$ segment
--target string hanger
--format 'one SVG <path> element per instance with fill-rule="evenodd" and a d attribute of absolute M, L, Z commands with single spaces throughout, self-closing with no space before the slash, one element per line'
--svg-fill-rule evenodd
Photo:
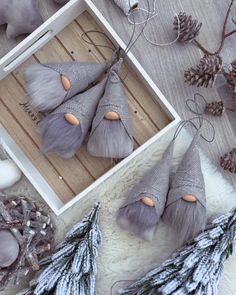
<path fill-rule="evenodd" d="M 108 35 L 104 32 L 97 30 L 89 30 L 81 34 L 81 37 L 84 42 L 95 47 L 106 48 L 111 50 L 117 57 L 114 61 L 113 64 L 114 64 L 119 60 L 124 60 L 128 54 L 131 49 L 136 43 L 141 36 L 145 27 L 146 27 L 149 18 L 149 14 L 148 12 L 147 18 L 143 27 L 140 32 L 136 37 L 134 40 L 136 29 L 135 19 L 134 21 L 134 25 L 132 33 L 129 41 L 126 46 L 127 47 L 123 49 L 120 47 L 117 48 L 114 43 Z M 111 44 L 111 46 L 103 44 L 98 44 L 93 42 L 89 36 L 89 35 L 93 33 L 96 33 L 104 36 Z M 129 71 L 127 68 L 127 72 L 123 78 L 120 77 L 121 81 L 123 81 L 127 78 Z M 150 0 L 146 0 L 147 2 L 148 8 L 150 8 L 149 1 Z"/>
<path fill-rule="evenodd" d="M 149 5 L 148 9 L 147 9 L 143 7 L 138 7 L 135 9 L 130 11 L 127 18 L 129 23 L 132 25 L 140 25 L 146 23 L 148 24 L 150 21 L 157 17 L 159 13 L 157 11 L 157 0 L 154 0 L 153 5 L 153 9 L 151 10 Z M 143 36 L 148 43 L 154 46 L 159 47 L 165 47 L 170 46 L 174 44 L 179 40 L 180 34 L 180 29 L 181 31 L 180 25 L 180 21 L 179 16 L 176 12 L 175 15 L 175 16 L 177 20 L 178 24 L 177 36 L 176 37 L 173 41 L 165 43 L 157 43 L 157 42 L 150 39 L 145 31 L 146 25 L 142 32 Z M 139 22 L 135 22 L 134 19 L 134 15 L 141 11 L 148 14 L 148 18 Z M 133 19 L 132 21 L 131 19 L 131 15 Z"/>
<path fill-rule="evenodd" d="M 111 39 L 105 32 L 97 30 L 90 30 L 83 32 L 81 35 L 82 40 L 86 43 L 95 47 L 105 48 L 109 49 L 113 52 L 115 53 L 116 52 L 120 49 L 118 48 L 117 50 L 117 48 Z M 92 41 L 90 37 L 89 39 L 89 34 L 92 34 L 90 33 L 94 33 L 102 35 L 110 42 L 112 46 L 101 44 L 97 44 L 93 42 Z M 87 37 L 87 39 L 84 38 Z"/>
<path fill-rule="evenodd" d="M 149 17 L 149 13 L 146 20 L 144 23 L 144 25 L 140 32 L 134 40 L 134 36 L 135 38 L 136 24 L 134 19 L 134 26 L 130 39 L 127 44 L 125 49 L 117 48 L 114 43 L 108 35 L 104 32 L 97 30 L 89 30 L 85 32 L 84 31 L 81 35 L 82 40 L 86 43 L 92 45 L 96 47 L 105 48 L 107 48 L 111 50 L 115 53 L 117 53 L 117 58 L 125 58 L 131 49 L 136 43 L 142 34 L 144 29 L 147 24 Z M 101 44 L 97 44 L 93 42 L 89 36 L 90 33 L 95 33 L 103 35 L 112 45 L 112 46 Z M 149 1 L 150 0 L 146 0 L 147 2 L 148 8 L 150 8 Z M 86 35 L 87 39 L 85 37 Z"/>
<path fill-rule="evenodd" d="M 149 16 L 148 21 L 150 21 L 150 20 L 158 15 L 156 5 L 157 7 L 157 0 L 154 0 L 153 3 L 153 7 L 151 11 L 151 9 L 147 9 L 143 7 L 137 6 L 134 10 L 130 10 L 130 12 L 128 14 L 128 20 L 131 25 L 134 25 L 134 23 L 130 18 L 131 16 L 134 17 L 133 15 L 137 13 L 139 11 L 143 12 L 148 14 L 149 12 Z M 140 25 L 145 23 L 146 20 L 144 20 L 140 22 L 136 22 L 136 25 Z"/>
<path fill-rule="evenodd" d="M 204 113 L 209 113 L 213 115 L 214 116 L 221 116 L 225 110 L 231 111 L 235 111 L 235 108 L 231 108 L 225 107 L 222 101 L 215 101 L 208 103 L 204 96 L 199 93 L 195 93 L 193 99 L 187 99 L 186 102 L 186 106 L 189 111 L 194 114 L 199 116 L 203 116 Z M 219 108 L 218 112 L 215 110 L 214 109 L 214 105 Z M 195 106 L 195 110 L 194 108 Z"/>
<path fill-rule="evenodd" d="M 144 30 L 148 23 L 150 16 L 150 5 L 149 0 L 146 0 L 148 8 L 148 10 L 147 17 L 141 30 L 137 36 L 133 41 L 133 37 L 134 38 L 137 25 L 133 14 L 132 13 L 133 21 L 133 25 L 134 25 L 132 34 L 130 40 L 127 45 L 126 49 L 125 49 L 122 57 L 125 58 L 131 49 L 136 43 L 143 33 Z M 130 0 L 129 1 L 130 7 L 131 5 L 131 4 Z"/>
<path fill-rule="evenodd" d="M 205 137 L 202 133 L 200 133 L 200 137 L 204 140 L 209 143 L 213 142 L 215 138 L 215 128 L 211 122 L 207 119 L 201 116 L 196 116 L 196 117 L 189 118 L 191 119 L 181 121 L 176 130 L 174 134 L 173 139 L 174 140 L 177 138 L 181 131 L 187 124 L 191 124 L 192 128 L 193 126 L 196 131 L 197 129 L 197 132 L 200 132 L 203 126 L 204 121 L 207 122 L 212 129 L 212 138 L 209 139 Z M 193 121 L 198 121 L 198 125 L 195 125 L 197 124 Z"/>

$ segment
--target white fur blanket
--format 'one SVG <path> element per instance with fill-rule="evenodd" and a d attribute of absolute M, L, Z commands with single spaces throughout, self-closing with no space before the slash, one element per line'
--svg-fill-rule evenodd
<path fill-rule="evenodd" d="M 171 131 L 171 133 L 162 137 L 158 142 L 154 144 L 123 169 L 119 171 L 109 179 L 88 195 L 80 202 L 67 211 L 61 216 L 57 217 L 58 233 L 58 238 L 62 240 L 66 230 L 76 223 L 89 211 L 96 201 L 100 201 L 102 205 L 100 216 L 100 225 L 103 235 L 103 244 L 99 252 L 98 265 L 97 295 L 105 295 L 116 294 L 116 290 L 132 283 L 125 280 L 135 280 L 141 277 L 148 271 L 157 266 L 176 249 L 176 242 L 174 238 L 174 233 L 161 222 L 153 242 L 145 242 L 121 230 L 117 225 L 115 221 L 116 213 L 120 205 L 124 202 L 125 194 L 140 178 L 148 168 L 153 165 L 154 161 L 160 158 L 165 148 L 173 135 Z M 205 180 L 209 216 L 214 213 L 226 212 L 236 205 L 236 193 L 231 186 L 222 176 L 215 166 L 213 166 L 205 155 L 201 151 L 201 156 L 202 168 Z M 226 263 L 219 288 L 220 289 L 219 295 L 232 295 L 236 294 L 236 257 L 232 257 Z M 176 141 L 174 154 L 173 169 L 179 162 L 184 152 L 187 148 L 190 142 L 190 136 L 183 130 Z M 113 284 L 119 280 L 123 280 L 114 286 L 112 294 L 111 289 Z M 10 288 L 9 291 L 2 294 L 16 294 Z"/>
<path fill-rule="evenodd" d="M 117 283 L 113 289 L 113 295 L 119 288 L 132 284 L 124 280 L 134 280 L 138 279 L 148 271 L 157 266 L 177 248 L 174 233 L 161 222 L 157 232 L 153 241 L 149 242 L 143 241 L 121 230 L 117 225 L 115 221 L 116 214 L 118 209 L 124 201 L 125 194 L 140 178 L 148 168 L 153 165 L 154 161 L 161 158 L 163 152 L 173 135 L 172 131 L 168 135 L 164 135 L 160 140 L 147 149 L 125 168 L 119 171 L 108 180 L 82 200 L 81 204 L 78 204 L 64 214 L 63 218 L 68 227 L 73 223 L 78 222 L 78 215 L 85 211 L 85 207 L 88 211 L 96 200 L 100 200 L 102 205 L 100 216 L 100 223 L 103 234 L 103 243 L 98 261 L 98 280 L 97 285 L 98 295 L 111 294 L 111 286 L 116 282 L 121 280 L 122 282 Z M 226 212 L 235 206 L 236 202 L 236 193 L 231 186 L 223 177 L 217 169 L 201 151 L 200 153 L 202 166 L 206 187 L 208 214 L 210 216 L 215 213 Z M 225 266 L 220 285 L 220 295 L 231 295 L 236 294 L 236 257 L 231 257 Z M 190 142 L 191 138 L 187 132 L 183 129 L 176 141 L 174 153 L 173 169 L 175 169 L 182 157 Z"/>

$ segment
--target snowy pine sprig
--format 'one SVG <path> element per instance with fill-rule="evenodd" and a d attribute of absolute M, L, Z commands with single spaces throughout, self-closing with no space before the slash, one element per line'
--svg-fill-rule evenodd
<path fill-rule="evenodd" d="M 151 295 L 155 294 L 170 295 L 184 295 L 190 294 L 201 295 L 218 294 L 218 285 L 225 261 L 235 251 L 236 239 L 236 208 L 225 214 L 219 216 L 212 220 L 207 226 L 206 230 L 200 234 L 190 243 L 175 251 L 172 256 L 168 259 L 159 267 L 149 272 L 141 279 L 125 289 L 119 290 L 119 294 L 124 295 Z"/>
<path fill-rule="evenodd" d="M 98 253 L 98 249 L 102 240 L 98 224 L 98 212 L 100 208 L 100 204 L 97 204 L 87 216 L 83 218 L 81 222 L 72 227 L 67 233 L 64 241 L 57 246 L 53 254 L 43 260 L 41 264 L 43 268 L 39 274 L 30 283 L 30 287 L 17 294 L 18 295 L 44 295 L 48 294 L 63 295 L 93 295 L 96 293 L 95 288 L 97 269 L 96 264 L 96 260 Z"/>

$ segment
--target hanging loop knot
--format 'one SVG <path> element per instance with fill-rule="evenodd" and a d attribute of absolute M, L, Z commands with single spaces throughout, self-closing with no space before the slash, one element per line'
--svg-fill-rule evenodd
<path fill-rule="evenodd" d="M 215 128 L 211 122 L 207 119 L 201 116 L 195 116 L 197 117 L 193 117 L 187 120 L 183 120 L 178 126 L 175 132 L 173 139 L 174 140 L 176 139 L 181 131 L 184 127 L 185 125 L 190 124 L 198 132 L 199 132 L 200 137 L 209 143 L 213 142 L 215 138 Z M 203 124 L 204 121 L 208 123 L 212 130 L 212 137 L 209 139 L 201 133 L 201 131 Z M 198 124 L 195 123 L 195 121 L 198 121 Z"/>

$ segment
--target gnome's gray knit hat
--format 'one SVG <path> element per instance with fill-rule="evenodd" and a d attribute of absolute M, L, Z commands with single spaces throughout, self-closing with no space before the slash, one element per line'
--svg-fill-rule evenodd
<path fill-rule="evenodd" d="M 98 105 L 97 111 L 92 125 L 92 129 L 90 137 L 103 119 L 104 119 L 104 115 L 108 112 L 112 111 L 116 112 L 120 115 L 120 119 L 125 128 L 127 133 L 132 141 L 133 139 L 133 131 L 130 118 L 127 101 L 126 100 L 123 86 L 118 74 L 118 72 L 123 61 L 121 58 L 110 70 L 108 77 L 107 83 L 105 88 L 105 92 Z"/>
<path fill-rule="evenodd" d="M 94 62 L 76 62 L 76 61 L 57 63 L 47 63 L 42 65 L 49 68 L 50 68 L 60 74 L 66 76 L 70 80 L 71 84 L 71 88 L 67 92 L 64 98 L 63 102 L 64 102 L 71 98 L 75 95 L 83 91 L 93 82 L 105 71 L 112 65 L 114 58 L 101 64 Z"/>
<path fill-rule="evenodd" d="M 55 110 L 51 114 L 68 113 L 72 114 L 75 116 L 79 119 L 82 131 L 83 137 L 82 135 L 81 141 L 83 141 L 88 132 L 90 127 L 91 127 L 93 117 L 94 117 L 98 103 L 101 98 L 103 94 L 107 79 L 104 79 L 99 83 L 86 91 L 76 96 L 64 103 Z"/>
<path fill-rule="evenodd" d="M 171 186 L 168 195 L 167 206 L 179 200 L 183 197 L 187 195 L 192 195 L 196 197 L 200 204 L 204 207 L 206 207 L 205 185 L 203 176 L 201 168 L 201 164 L 200 159 L 198 147 L 200 136 L 200 131 L 198 131 L 194 137 L 179 166 L 176 172 L 171 181 Z"/>
<path fill-rule="evenodd" d="M 124 205 L 121 208 L 125 207 L 136 202 L 140 200 L 145 196 L 151 197 L 154 202 L 157 215 L 160 218 L 164 210 L 166 202 L 167 195 L 169 187 L 169 179 L 173 154 L 174 141 L 173 139 L 165 151 L 162 157 L 155 165 L 151 170 L 147 172 L 138 184 L 133 188 L 129 194 L 128 198 Z"/>

